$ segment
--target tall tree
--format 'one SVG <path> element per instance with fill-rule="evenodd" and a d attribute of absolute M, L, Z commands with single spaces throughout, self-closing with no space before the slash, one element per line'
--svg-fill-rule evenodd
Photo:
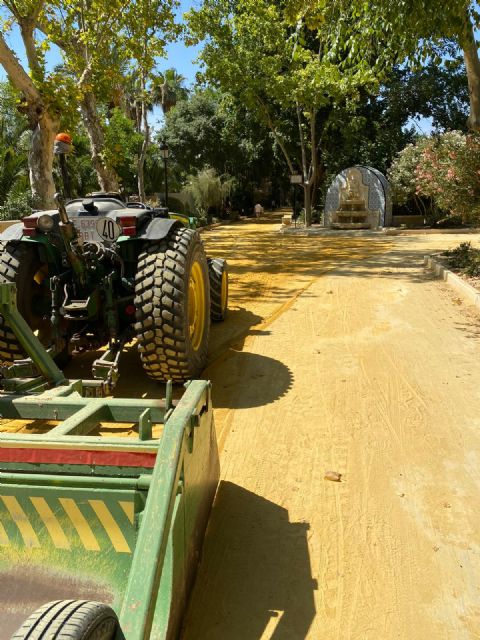
<path fill-rule="evenodd" d="M 90 143 L 92 163 L 101 189 L 107 191 L 115 191 L 119 189 L 118 177 L 112 166 L 107 162 L 105 152 L 104 113 L 99 107 L 99 101 L 108 102 L 121 79 L 125 64 L 124 33 L 122 27 L 123 15 L 129 0 L 97 0 L 93 2 L 86 0 L 48 0 L 44 10 L 40 15 L 37 26 L 51 42 L 55 44 L 63 53 L 65 71 L 73 81 L 73 90 Z"/>
<path fill-rule="evenodd" d="M 197 41 L 206 40 L 201 56 L 205 66 L 205 77 L 232 95 L 271 131 L 284 157 L 291 174 L 298 172 L 297 165 L 302 173 L 307 226 L 311 221 L 312 196 L 319 172 L 319 154 L 320 132 L 317 128 L 319 112 L 327 106 L 355 99 L 360 87 L 372 87 L 376 85 L 376 78 L 366 58 L 352 62 L 340 54 L 332 55 L 329 45 L 332 28 L 338 19 L 335 3 L 326 4 L 317 31 L 310 30 L 302 16 L 292 24 L 281 3 L 269 3 L 264 0 L 239 0 L 233 4 L 228 0 L 205 0 L 201 8 L 190 12 L 189 26 L 193 39 Z M 286 136 L 282 130 L 286 112 L 296 117 L 296 131 L 291 129 Z M 289 142 L 296 139 L 296 148 L 292 154 Z"/>
<path fill-rule="evenodd" d="M 360 59 L 364 54 L 365 48 L 370 48 L 374 42 L 377 47 L 377 66 L 390 66 L 392 62 L 400 62 L 406 59 L 422 64 L 429 58 L 438 65 L 445 55 L 449 56 L 452 43 L 462 52 L 468 82 L 470 106 L 468 125 L 473 130 L 480 131 L 480 63 L 475 33 L 480 21 L 480 15 L 477 2 L 472 0 L 452 0 L 446 3 L 441 0 L 375 0 L 369 3 L 362 0 L 340 0 L 339 4 L 344 3 L 343 11 L 350 15 L 350 20 L 344 21 L 336 30 L 336 47 L 346 51 L 351 59 Z M 289 11 L 291 16 L 302 15 L 312 29 L 316 28 L 318 17 L 324 10 L 324 0 L 309 2 L 302 0 L 290 0 Z"/>
<path fill-rule="evenodd" d="M 36 205 L 42 207 L 52 206 L 55 187 L 52 176 L 54 139 L 58 130 L 62 101 L 54 92 L 54 78 L 46 71 L 42 47 L 35 38 L 35 32 L 39 17 L 44 7 L 44 0 L 9 0 L 3 4 L 9 13 L 10 21 L 4 22 L 4 32 L 0 34 L 0 63 L 4 68 L 11 83 L 22 96 L 21 108 L 27 117 L 32 134 L 29 158 L 29 174 L 33 198 Z M 16 23 L 20 30 L 28 61 L 28 70 L 22 66 L 15 53 L 8 45 L 4 35 L 12 22 Z"/>
<path fill-rule="evenodd" d="M 199 173 L 206 167 L 214 168 L 218 175 L 229 175 L 235 177 L 235 188 L 232 195 L 239 207 L 248 207 L 253 205 L 254 192 L 265 185 L 274 188 L 275 184 L 285 182 L 284 162 L 276 156 L 274 144 L 270 132 L 252 116 L 247 109 L 230 98 L 211 88 L 204 89 L 198 88 L 166 115 L 164 126 L 159 134 L 159 139 L 165 139 L 170 149 L 169 174 L 179 187 L 189 174 Z"/>
<path fill-rule="evenodd" d="M 76 117 L 76 109 L 79 105 L 90 143 L 93 162 L 101 187 L 106 190 L 118 189 L 117 175 L 106 161 L 102 104 L 109 104 L 120 83 L 125 67 L 134 63 L 138 69 L 143 96 L 147 91 L 148 76 L 155 64 L 155 57 L 163 53 L 165 45 L 177 31 L 174 21 L 175 0 L 42 0 L 9 0 L 5 5 L 10 15 L 3 28 L 8 29 L 13 22 L 19 26 L 28 59 L 28 67 L 24 69 L 0 33 L 0 62 L 6 70 L 11 82 L 24 97 L 24 109 L 33 132 L 30 159 L 30 173 L 33 191 L 39 206 L 51 206 L 54 189 L 52 177 L 53 155 L 53 141 L 61 120 L 68 123 L 67 113 L 72 119 Z M 46 72 L 44 54 L 51 42 L 59 47 L 64 57 L 64 66 L 68 72 L 64 77 Z M 143 108 L 142 122 L 145 137 L 148 141 L 148 122 Z"/>
<path fill-rule="evenodd" d="M 175 22 L 174 9 L 179 3 L 167 0 L 135 0 L 124 13 L 124 20 L 126 35 L 126 49 L 128 57 L 133 62 L 137 84 L 139 90 L 137 99 L 140 106 L 139 130 L 143 136 L 143 140 L 137 163 L 138 191 L 141 199 L 145 199 L 145 188 L 144 167 L 148 149 L 151 141 L 150 136 L 150 126 L 148 120 L 148 112 L 151 101 L 151 85 L 156 64 L 156 58 L 164 55 L 166 42 L 175 38 L 180 31 L 180 26 Z"/>
<path fill-rule="evenodd" d="M 153 79 L 152 86 L 153 100 L 156 104 L 160 104 L 164 114 L 168 113 L 177 103 L 178 100 L 185 99 L 188 95 L 188 91 L 185 86 L 185 77 L 177 72 L 173 67 L 159 74 Z"/>

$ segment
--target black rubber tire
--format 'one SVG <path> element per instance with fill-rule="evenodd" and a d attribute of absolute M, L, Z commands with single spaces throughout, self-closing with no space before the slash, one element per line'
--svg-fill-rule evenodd
<path fill-rule="evenodd" d="M 49 323 L 35 316 L 32 310 L 32 303 L 35 296 L 47 295 L 42 286 L 35 283 L 34 276 L 42 266 L 36 249 L 23 243 L 0 243 L 0 283 L 15 282 L 17 286 L 17 306 L 20 313 L 33 330 L 48 330 Z M 6 324 L 3 318 L 0 314 L 0 361 L 10 363 L 17 359 L 25 358 L 25 354 L 12 330 Z"/>
<path fill-rule="evenodd" d="M 208 261 L 210 288 L 210 296 L 211 310 L 210 308 L 211 320 L 214 322 L 220 322 L 224 320 L 227 314 L 228 308 L 228 266 L 226 260 L 218 258 L 209 258 Z M 222 280 L 224 273 L 227 280 L 227 292 L 226 299 L 222 305 Z"/>
<path fill-rule="evenodd" d="M 29 617 L 12 637 L 11 640 L 49 640 L 53 638 L 57 640 L 112 640 L 118 628 L 118 620 L 114 611 L 108 606 L 102 603 L 76 600 L 63 600 L 48 603 L 36 610 Z"/>
<path fill-rule="evenodd" d="M 163 381 L 171 380 L 178 383 L 197 377 L 206 366 L 210 325 L 210 292 L 207 259 L 199 234 L 194 230 L 183 227 L 175 227 L 165 239 L 147 244 L 139 257 L 135 284 L 136 328 L 138 347 L 143 367 L 149 377 Z M 204 294 L 203 324 L 204 330 L 199 344 L 195 350 L 190 336 L 189 321 L 189 286 L 191 271 L 195 261 L 199 264 L 202 275 Z"/>

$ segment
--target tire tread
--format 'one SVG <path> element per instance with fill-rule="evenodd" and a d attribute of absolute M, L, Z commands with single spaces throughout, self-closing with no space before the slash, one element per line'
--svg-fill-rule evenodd
<path fill-rule="evenodd" d="M 211 320 L 214 322 L 220 322 L 225 319 L 227 310 L 222 308 L 222 277 L 224 272 L 227 271 L 227 279 L 228 277 L 228 268 L 226 260 L 219 258 L 209 258 L 208 261 L 209 274 L 211 298 Z M 227 307 L 228 305 L 228 295 L 227 297 Z"/>
<path fill-rule="evenodd" d="M 102 603 L 82 600 L 61 600 L 47 603 L 32 613 L 12 637 L 11 640 L 109 640 L 113 638 L 118 627 L 118 622 L 116 614 L 109 606 Z"/>
<path fill-rule="evenodd" d="M 203 247 L 197 231 L 183 227 L 174 228 L 165 239 L 147 244 L 138 259 L 135 293 L 136 320 L 135 327 L 142 366 L 150 378 L 165 381 L 170 380 L 180 383 L 198 375 L 205 366 L 207 354 L 210 315 L 206 314 L 205 337 L 198 353 L 193 356 L 187 342 L 185 320 L 190 259 L 196 245 L 201 246 L 201 254 L 204 258 Z M 206 289 L 207 305 L 209 303 L 208 270 L 204 257 L 207 278 Z"/>

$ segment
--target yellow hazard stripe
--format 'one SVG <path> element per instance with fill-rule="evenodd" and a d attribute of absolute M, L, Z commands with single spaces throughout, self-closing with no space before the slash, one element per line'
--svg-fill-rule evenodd
<path fill-rule="evenodd" d="M 117 552 L 121 552 L 130 553 L 131 551 L 129 546 L 120 528 L 107 507 L 103 501 L 99 500 L 89 500 L 89 502 L 96 514 L 111 541 L 114 548 Z"/>
<path fill-rule="evenodd" d="M 1 497 L 13 520 L 17 526 L 23 539 L 25 546 L 32 548 L 39 548 L 40 544 L 36 534 L 27 516 L 20 505 L 17 499 L 13 496 L 1 496 Z"/>
<path fill-rule="evenodd" d="M 95 537 L 95 536 L 82 513 L 73 499 L 67 498 L 58 498 L 76 530 L 85 549 L 91 551 L 100 551 L 100 547 Z"/>
<path fill-rule="evenodd" d="M 31 497 L 30 500 L 37 511 L 45 526 L 56 548 L 70 550 L 70 544 L 61 526 L 52 510 L 43 497 Z"/>
<path fill-rule="evenodd" d="M 131 549 L 125 536 L 110 509 L 103 500 L 92 500 L 88 501 L 96 517 L 83 513 L 74 498 L 57 498 L 64 512 L 54 511 L 45 498 L 38 496 L 30 496 L 29 499 L 38 517 L 25 504 L 26 512 L 15 496 L 0 496 L 20 534 L 26 547 L 33 548 L 40 548 L 41 544 L 37 535 L 39 529 L 42 533 L 41 539 L 44 540 L 43 530 L 48 532 L 52 543 L 57 549 L 70 550 L 76 543 L 72 537 L 75 530 L 85 550 L 99 552 L 101 542 L 105 537 L 98 528 L 101 524 L 116 552 L 131 553 Z M 134 502 L 119 500 L 117 504 L 127 518 L 130 524 L 134 525 Z M 4 523 L 0 522 L 0 547 L 10 545 L 11 541 Z"/>
<path fill-rule="evenodd" d="M 122 508 L 126 515 L 132 525 L 134 524 L 134 503 L 131 501 L 119 501 L 119 504 L 121 508 Z"/>
<path fill-rule="evenodd" d="M 0 546 L 8 546 L 10 543 L 5 529 L 1 523 L 0 524 Z"/>

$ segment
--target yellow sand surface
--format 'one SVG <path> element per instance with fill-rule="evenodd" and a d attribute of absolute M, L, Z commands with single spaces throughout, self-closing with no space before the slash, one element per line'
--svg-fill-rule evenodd
<path fill-rule="evenodd" d="M 184 640 L 299 640 L 305 638 L 333 640 L 472 640 L 480 636 L 480 320 L 445 284 L 431 278 L 423 269 L 423 255 L 468 240 L 478 244 L 478 236 L 431 235 L 291 238 L 277 234 L 278 221 L 267 221 L 220 228 L 205 235 L 209 253 L 226 257 L 231 265 L 231 314 L 225 324 L 212 329 L 213 362 L 204 374 L 213 381 L 216 422 L 221 450 L 221 480 L 208 531 L 204 553 L 186 621 Z M 324 478 L 327 472 L 342 474 L 339 483 Z"/>

